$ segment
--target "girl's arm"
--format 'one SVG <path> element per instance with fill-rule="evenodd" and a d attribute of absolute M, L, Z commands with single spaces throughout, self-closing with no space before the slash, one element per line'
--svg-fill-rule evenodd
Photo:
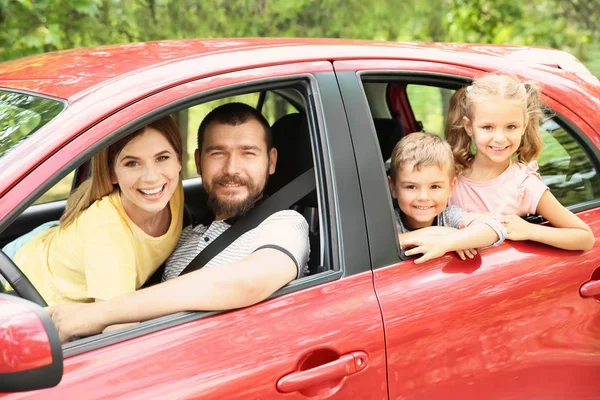
<path fill-rule="evenodd" d="M 553 226 L 540 225 L 529 223 L 517 216 L 511 216 L 503 217 L 502 220 L 506 227 L 508 232 L 507 238 L 513 240 L 532 240 L 566 250 L 588 250 L 593 247 L 595 240 L 594 236 L 590 228 L 578 217 L 562 205 L 549 190 L 546 190 L 539 201 L 536 212 L 546 219 Z"/>

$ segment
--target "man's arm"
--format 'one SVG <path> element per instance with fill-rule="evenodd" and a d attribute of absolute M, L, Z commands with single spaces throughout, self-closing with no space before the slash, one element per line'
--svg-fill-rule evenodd
<path fill-rule="evenodd" d="M 264 300 L 277 290 L 297 277 L 297 265 L 288 255 L 276 249 L 265 248 L 258 250 L 239 262 L 204 268 L 163 283 L 120 297 L 97 303 L 60 305 L 47 308 L 59 332 L 61 341 L 66 342 L 73 336 L 84 336 L 98 333 L 110 325 L 143 321 L 181 311 L 197 311 L 226 310 L 249 306 Z"/>

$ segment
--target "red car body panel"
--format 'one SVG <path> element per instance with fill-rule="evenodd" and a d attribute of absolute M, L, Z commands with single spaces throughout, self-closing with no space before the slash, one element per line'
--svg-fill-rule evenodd
<path fill-rule="evenodd" d="M 201 319 L 81 355 L 65 359 L 64 378 L 57 387 L 28 393 L 0 396 L 6 399 L 34 399 L 42 396 L 46 399 L 84 398 L 195 398 L 223 400 L 233 398 L 256 399 L 297 399 L 316 398 L 347 399 L 381 399 L 387 397 L 385 350 L 382 319 L 372 283 L 372 273 L 368 272 L 274 299 L 248 308 Z M 302 392 L 280 393 L 275 386 L 281 378 L 307 366 L 306 358 L 311 357 L 312 362 L 318 364 L 355 351 L 364 351 L 368 357 L 367 366 L 361 371 L 343 378 L 327 382 Z"/>
<path fill-rule="evenodd" d="M 334 59 L 365 59 L 369 58 L 427 60 L 473 65 L 467 62 L 492 57 L 505 66 L 516 61 L 533 65 L 555 66 L 574 74 L 593 76 L 576 58 L 567 53 L 552 49 L 494 45 L 473 45 L 450 43 L 401 43 L 330 39 L 237 38 L 230 39 L 162 41 L 75 49 L 37 55 L 3 63 L 0 67 L 0 85 L 67 99 L 83 95 L 87 90 L 102 84 L 112 84 L 120 78 L 132 78 L 131 72 L 152 71 L 156 78 L 165 77 L 159 71 L 167 67 L 173 75 L 196 73 L 200 76 L 211 73 L 226 72 L 266 65 L 270 63 L 284 63 Z M 196 64 L 199 68 L 187 70 L 177 65 Z M 213 56 L 220 58 L 221 64 L 212 62 Z M 234 63 L 225 62 L 233 59 Z"/>
<path fill-rule="evenodd" d="M 579 296 L 579 287 L 590 279 L 592 272 L 600 266 L 600 251 L 598 247 L 584 253 L 563 251 L 546 246 L 527 242 L 508 242 L 497 248 L 485 249 L 474 260 L 462 261 L 452 254 L 417 267 L 410 260 L 374 272 L 376 289 L 382 307 L 386 330 L 390 398 L 417 399 L 517 399 L 563 398 L 596 399 L 600 393 L 597 378 L 600 374 L 600 305 L 596 300 Z M 592 228 L 597 240 L 600 236 L 600 211 L 595 210 L 579 214 Z"/>

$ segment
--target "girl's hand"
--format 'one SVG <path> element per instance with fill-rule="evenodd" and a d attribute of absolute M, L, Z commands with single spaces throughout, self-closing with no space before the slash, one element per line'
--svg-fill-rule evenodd
<path fill-rule="evenodd" d="M 517 215 L 506 215 L 499 218 L 501 223 L 506 227 L 507 233 L 507 238 L 514 241 L 531 240 L 530 227 L 531 224 L 526 221 L 522 218 Z"/>

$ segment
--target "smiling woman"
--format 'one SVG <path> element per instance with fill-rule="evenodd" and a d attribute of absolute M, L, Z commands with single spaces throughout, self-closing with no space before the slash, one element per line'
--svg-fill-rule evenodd
<path fill-rule="evenodd" d="M 58 223 L 37 230 L 15 254 L 14 261 L 31 281 L 49 305 L 63 303 L 104 300 L 134 291 L 140 287 L 162 263 L 173 250 L 181 233 L 183 209 L 183 193 L 180 181 L 182 147 L 180 134 L 173 120 L 167 117 L 156 121 L 99 152 L 92 160 L 92 175 L 69 197 L 65 212 Z"/>

